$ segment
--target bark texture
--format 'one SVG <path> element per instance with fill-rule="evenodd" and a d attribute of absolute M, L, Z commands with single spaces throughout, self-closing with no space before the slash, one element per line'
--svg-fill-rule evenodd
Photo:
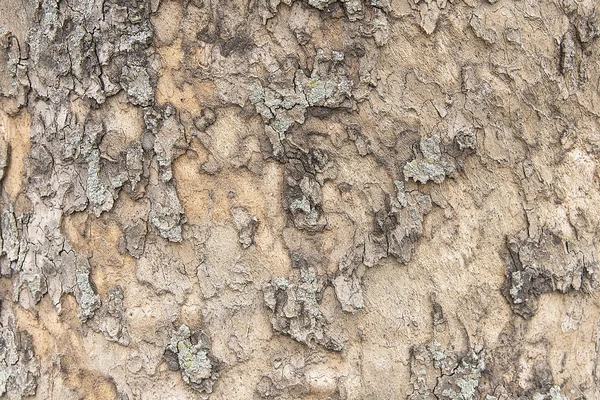
<path fill-rule="evenodd" d="M 600 398 L 600 317 L 598 254 L 600 247 L 600 4 L 591 0 L 0 0 L 0 397 L 51 399 L 254 399 L 579 400 Z"/>

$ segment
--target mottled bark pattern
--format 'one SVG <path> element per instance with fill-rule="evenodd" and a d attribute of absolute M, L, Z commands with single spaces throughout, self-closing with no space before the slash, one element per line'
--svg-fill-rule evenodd
<path fill-rule="evenodd" d="M 0 397 L 51 399 L 274 399 L 561 400 L 600 399 L 600 316 L 598 254 L 600 243 L 600 7 L 595 0 L 259 0 L 255 1 L 149 0 L 1 0 L 0 5 Z"/>

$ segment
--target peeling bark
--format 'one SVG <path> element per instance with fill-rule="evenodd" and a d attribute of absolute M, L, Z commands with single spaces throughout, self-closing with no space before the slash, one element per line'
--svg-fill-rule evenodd
<path fill-rule="evenodd" d="M 598 279 L 600 112 L 600 10 L 594 0 L 542 2 L 414 0 L 309 0 L 226 2 L 155 0 L 4 0 L 0 7 L 0 396 L 68 399 L 249 398 L 308 399 L 592 399 L 600 397 Z"/>

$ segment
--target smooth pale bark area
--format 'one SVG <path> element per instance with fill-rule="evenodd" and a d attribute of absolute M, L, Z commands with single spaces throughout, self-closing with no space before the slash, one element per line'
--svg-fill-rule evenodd
<path fill-rule="evenodd" d="M 600 302 L 599 297 L 600 193 L 600 6 L 596 0 L 225 0 L 0 0 L 0 397 L 50 399 L 231 399 L 588 400 L 600 398 Z"/>

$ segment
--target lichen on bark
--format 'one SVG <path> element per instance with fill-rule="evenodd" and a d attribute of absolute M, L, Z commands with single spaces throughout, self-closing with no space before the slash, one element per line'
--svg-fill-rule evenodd
<path fill-rule="evenodd" d="M 595 1 L 544 0 L 539 2 L 414 0 L 261 0 L 249 3 L 158 0 L 3 0 L 0 7 L 0 397 L 79 398 L 346 399 L 590 399 L 600 397 L 597 260 L 600 193 L 598 188 L 600 11 Z"/>

